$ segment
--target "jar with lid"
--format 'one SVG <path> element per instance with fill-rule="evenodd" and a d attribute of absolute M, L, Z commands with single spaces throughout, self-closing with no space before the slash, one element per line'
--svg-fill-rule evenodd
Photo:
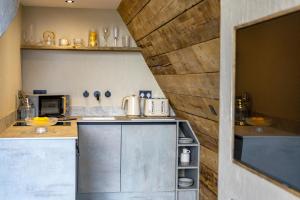
<path fill-rule="evenodd" d="M 91 29 L 89 33 L 89 38 L 88 43 L 89 47 L 98 47 L 98 34 L 96 30 L 92 29 Z"/>
<path fill-rule="evenodd" d="M 35 109 L 33 105 L 28 98 L 25 98 L 23 102 L 21 104 L 18 109 L 18 119 L 23 120 L 29 119 L 34 117 L 36 116 L 35 111 Z"/>
<path fill-rule="evenodd" d="M 236 98 L 235 107 L 235 121 L 237 125 L 242 125 L 240 126 L 246 125 L 246 117 L 247 119 L 250 115 L 250 99 L 248 94 L 247 93 L 243 93 L 241 96 L 237 96 Z"/>

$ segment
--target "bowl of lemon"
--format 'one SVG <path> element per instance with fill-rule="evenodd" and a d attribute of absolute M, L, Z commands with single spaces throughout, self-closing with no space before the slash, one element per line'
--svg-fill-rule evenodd
<path fill-rule="evenodd" d="M 248 125 L 255 126 L 271 126 L 272 124 L 272 120 L 270 118 L 262 117 L 248 117 L 250 118 L 246 118 L 246 122 Z"/>
<path fill-rule="evenodd" d="M 38 133 L 46 133 L 48 131 L 48 127 L 56 124 L 58 120 L 58 118 L 39 117 L 36 117 L 27 119 L 26 120 L 27 125 L 35 127 L 35 132 Z"/>

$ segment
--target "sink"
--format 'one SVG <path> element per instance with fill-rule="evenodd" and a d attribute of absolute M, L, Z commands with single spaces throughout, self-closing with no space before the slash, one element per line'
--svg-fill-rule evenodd
<path fill-rule="evenodd" d="M 164 118 L 160 117 L 162 118 L 150 118 L 145 117 L 141 118 L 134 118 L 130 120 L 137 121 L 172 121 L 176 119 L 174 118 L 167 118 L 169 117 Z"/>
<path fill-rule="evenodd" d="M 102 117 L 82 117 L 81 120 L 84 121 L 107 121 L 116 120 L 116 118 L 114 117 L 108 116 L 104 116 Z"/>

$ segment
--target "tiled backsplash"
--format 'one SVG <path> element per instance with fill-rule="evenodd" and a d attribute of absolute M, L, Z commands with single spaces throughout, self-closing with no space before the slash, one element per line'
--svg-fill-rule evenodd
<path fill-rule="evenodd" d="M 121 116 L 125 115 L 125 114 L 124 110 L 119 107 L 101 106 L 90 107 L 78 106 L 72 106 L 71 109 L 71 116 Z"/>
<path fill-rule="evenodd" d="M 17 111 L 13 112 L 8 115 L 7 116 L 0 119 L 0 133 L 7 128 L 12 124 L 15 122 L 16 118 L 16 112 Z"/>

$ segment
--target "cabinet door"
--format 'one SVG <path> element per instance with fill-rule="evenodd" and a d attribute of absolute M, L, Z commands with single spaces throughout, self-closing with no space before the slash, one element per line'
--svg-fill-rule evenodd
<path fill-rule="evenodd" d="M 115 124 L 117 125 L 79 125 L 79 148 L 80 152 L 79 163 L 79 168 L 78 187 L 79 193 L 102 192 L 120 192 L 120 158 L 121 136 L 121 125 Z"/>
<path fill-rule="evenodd" d="M 76 165 L 75 167 L 76 155 L 75 140 L 71 139 L 11 139 L 7 140 L 0 140 L 0 200 L 74 200 L 76 195 Z"/>
<path fill-rule="evenodd" d="M 140 193 L 126 193 L 122 192 L 120 193 L 86 193 L 78 195 L 78 200 L 175 200 L 175 192 L 160 192 Z M 197 200 L 195 199 L 188 199 L 191 200 Z M 180 200 L 184 200 L 186 199 L 182 199 Z"/>
<path fill-rule="evenodd" d="M 121 188 L 122 192 L 147 192 L 170 191 L 174 191 L 175 189 L 176 142 L 176 124 L 139 124 L 137 125 L 122 125 L 122 150 L 121 173 Z"/>

